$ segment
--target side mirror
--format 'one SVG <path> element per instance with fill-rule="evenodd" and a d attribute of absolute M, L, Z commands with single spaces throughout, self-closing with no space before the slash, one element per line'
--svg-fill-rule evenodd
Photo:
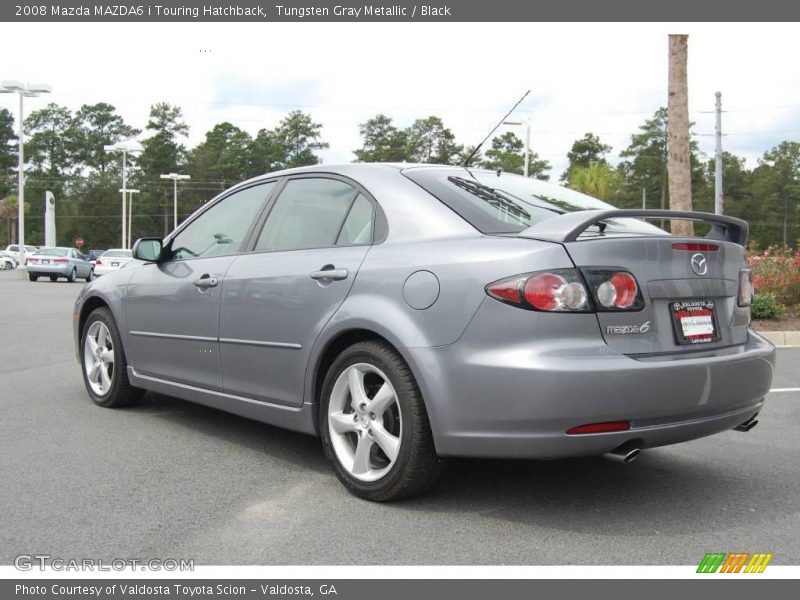
<path fill-rule="evenodd" d="M 134 258 L 140 260 L 147 262 L 158 262 L 161 257 L 163 248 L 162 240 L 159 238 L 140 238 L 134 244 L 132 252 Z"/>

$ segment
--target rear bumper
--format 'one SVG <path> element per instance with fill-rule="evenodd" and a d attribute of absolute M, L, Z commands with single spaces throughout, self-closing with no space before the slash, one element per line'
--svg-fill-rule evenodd
<path fill-rule="evenodd" d="M 745 345 L 690 355 L 636 359 L 612 352 L 605 344 L 585 340 L 571 347 L 532 342 L 523 349 L 514 345 L 489 350 L 473 346 L 468 335 L 456 344 L 434 348 L 407 349 L 409 361 L 420 381 L 432 423 L 437 450 L 441 455 L 545 459 L 603 454 L 630 440 L 646 448 L 678 443 L 734 428 L 759 412 L 771 384 L 775 358 L 775 346 L 751 331 Z M 624 432 L 567 436 L 564 431 L 581 424 L 628 420 L 632 428 Z"/>
<path fill-rule="evenodd" d="M 63 277 L 67 277 L 74 267 L 71 264 L 55 265 L 27 264 L 27 272 L 34 275 L 43 276 L 55 275 Z"/>

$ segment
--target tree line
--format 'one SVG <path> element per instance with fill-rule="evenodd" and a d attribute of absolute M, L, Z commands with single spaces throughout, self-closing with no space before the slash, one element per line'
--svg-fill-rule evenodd
<path fill-rule="evenodd" d="M 184 217 L 228 187 L 247 178 L 275 170 L 320 163 L 319 151 L 329 147 L 322 137 L 322 125 L 301 110 L 288 113 L 274 129 L 263 128 L 253 135 L 227 121 L 214 126 L 194 148 L 185 147 L 189 130 L 180 107 L 164 103 L 152 105 L 144 131 L 127 124 L 110 103 L 84 105 L 74 112 L 53 102 L 25 118 L 26 241 L 43 242 L 44 191 L 49 190 L 56 194 L 58 243 L 69 244 L 79 235 L 94 249 L 118 246 L 121 223 L 120 197 L 121 163 L 119 156 L 105 151 L 103 147 L 133 136 L 141 137 L 144 151 L 132 158 L 127 187 L 141 190 L 134 196 L 133 237 L 167 234 L 172 226 L 172 182 L 161 180 L 159 175 L 174 172 L 190 174 L 191 180 L 180 183 L 179 216 Z M 562 184 L 622 207 L 668 208 L 668 184 L 666 171 L 667 111 L 663 107 L 641 125 L 614 165 L 607 159 L 613 149 L 590 131 L 574 142 L 567 154 L 568 166 L 557 178 Z M 726 214 L 750 220 L 752 243 L 760 249 L 779 242 L 797 246 L 800 196 L 800 142 L 785 141 L 764 152 L 756 167 L 748 169 L 743 159 L 727 152 L 722 156 Z M 397 126 L 391 117 L 379 113 L 359 126 L 363 145 L 353 151 L 357 162 L 415 162 L 461 165 L 476 148 L 460 143 L 438 115 L 418 119 L 406 128 Z M 17 210 L 16 188 L 17 142 L 13 114 L 0 108 L 0 247 L 15 238 Z M 511 131 L 495 136 L 482 152 L 475 153 L 470 164 L 490 169 L 523 174 L 525 143 Z M 713 211 L 715 160 L 702 161 L 695 142 L 690 146 L 694 210 Z M 529 176 L 547 180 L 553 175 L 551 164 L 530 150 Z"/>

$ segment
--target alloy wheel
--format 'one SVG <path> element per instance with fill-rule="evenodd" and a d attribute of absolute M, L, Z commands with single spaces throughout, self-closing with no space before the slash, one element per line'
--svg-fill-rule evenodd
<path fill-rule="evenodd" d="M 113 381 L 114 369 L 114 351 L 112 337 L 106 324 L 98 320 L 89 326 L 84 343 L 84 367 L 89 384 L 93 392 L 99 396 L 104 396 L 110 389 Z"/>
<path fill-rule="evenodd" d="M 333 448 L 339 462 L 346 471 L 355 478 L 367 482 L 376 481 L 388 474 L 398 457 L 402 434 L 402 417 L 396 391 L 385 374 L 375 366 L 365 363 L 358 363 L 349 366 L 339 375 L 332 389 L 328 409 L 328 426 Z"/>

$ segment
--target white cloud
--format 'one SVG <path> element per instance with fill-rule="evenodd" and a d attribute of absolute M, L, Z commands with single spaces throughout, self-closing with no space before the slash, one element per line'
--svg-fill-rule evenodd
<path fill-rule="evenodd" d="M 52 97 L 27 101 L 26 111 L 34 110 L 50 100 L 73 108 L 103 100 L 114 104 L 129 123 L 143 129 L 151 103 L 165 101 L 180 105 L 191 128 L 189 144 L 196 144 L 213 125 L 226 119 L 254 134 L 260 127 L 273 127 L 292 107 L 306 110 L 324 125 L 324 138 L 332 147 L 323 155 L 326 162 L 349 161 L 360 142 L 357 124 L 382 111 L 403 125 L 430 114 L 440 115 L 462 143 L 476 144 L 527 88 L 533 90 L 515 118 L 533 118 L 533 148 L 553 163 L 556 177 L 563 168 L 570 143 L 587 131 L 596 132 L 619 153 L 644 119 L 666 103 L 667 33 L 690 33 L 690 105 L 696 133 L 712 134 L 714 91 L 722 90 L 725 109 L 726 148 L 747 157 L 752 165 L 761 153 L 783 139 L 800 139 L 800 78 L 790 66 L 800 47 L 794 24 L 466 24 L 270 23 L 76 24 L 5 24 L 0 25 L 0 78 L 51 83 Z M 713 155 L 713 136 L 700 136 L 701 151 Z M 0 95 L 0 105 L 16 112 L 15 98 Z"/>

